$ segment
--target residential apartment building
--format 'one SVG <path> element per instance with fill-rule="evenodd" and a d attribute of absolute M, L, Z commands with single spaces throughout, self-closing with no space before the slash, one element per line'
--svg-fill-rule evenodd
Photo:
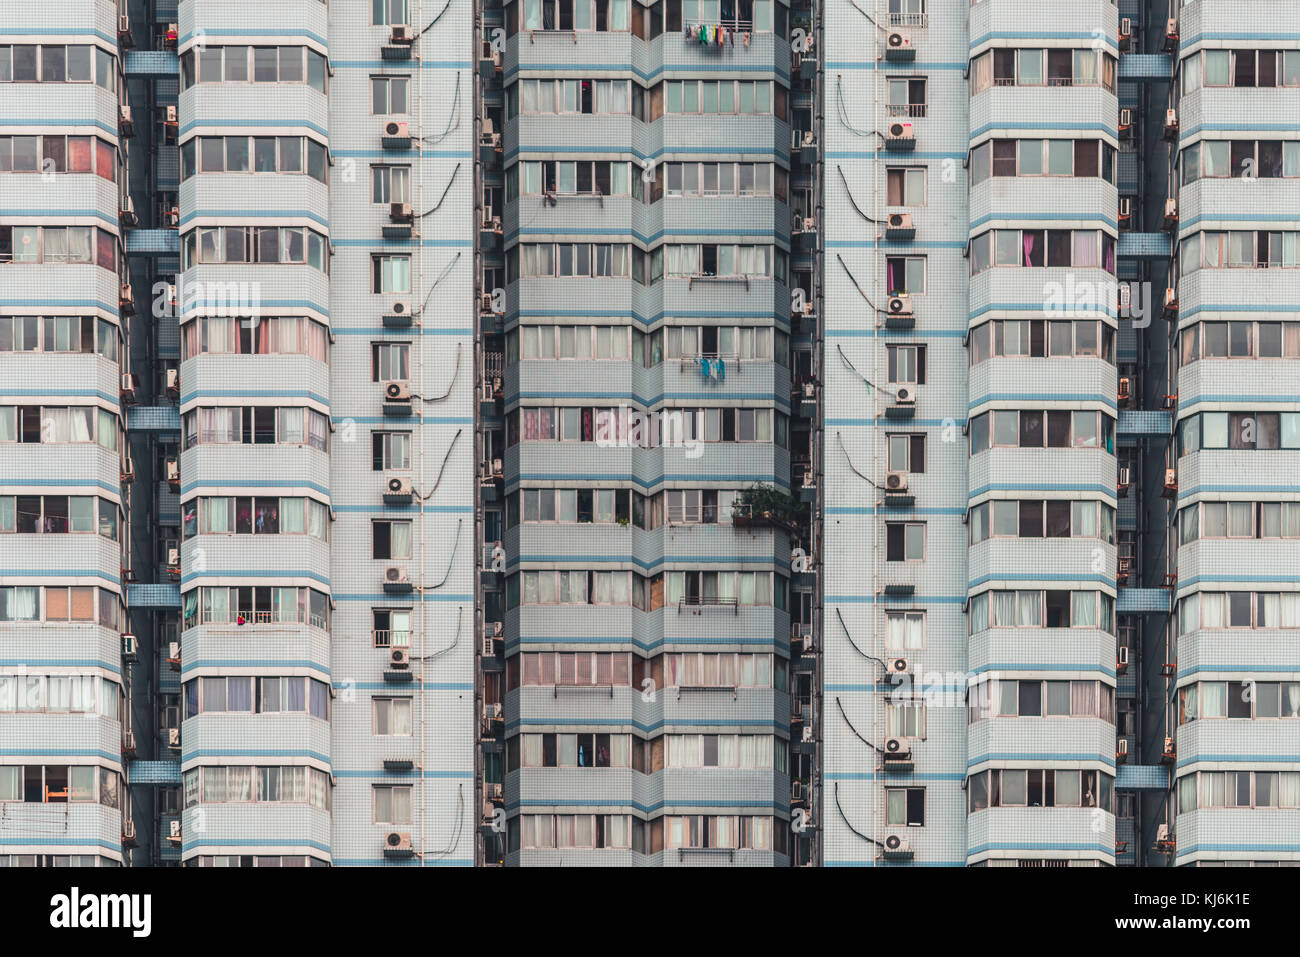
<path fill-rule="evenodd" d="M 1288 592 L 1285 472 L 1296 401 L 1289 345 L 1288 176 L 1296 36 L 1240 29 L 1284 15 L 1278 6 L 1242 3 L 1028 5 L 1016 2 L 900 3 L 825 9 L 826 368 L 825 538 L 825 865 L 1021 866 L 1285 864 L 1299 860 L 1292 693 L 1297 640 Z"/>
<path fill-rule="evenodd" d="M 800 16 L 781 0 L 516 0 L 482 5 L 480 331 L 484 671 L 484 863 L 624 865 L 789 864 L 805 837 L 791 826 L 791 795 L 801 759 L 790 743 L 805 718 L 790 702 L 799 687 L 797 645 L 810 633 L 808 508 L 792 492 L 792 467 L 802 481 L 811 460 L 809 428 L 790 386 L 811 379 L 811 338 L 792 319 L 792 289 L 813 270 L 812 248 L 792 236 L 792 214 L 812 216 L 813 166 L 796 173 L 791 130 L 811 131 L 816 70 L 804 72 L 786 37 Z"/>
<path fill-rule="evenodd" d="M 87 0 L 36 14 L 13 10 L 0 17 L 5 90 L 2 359 L 9 369 L 6 494 L 4 625 L 12 633 L 0 695 L 5 721 L 4 820 L 0 853 L 16 864 L 84 860 L 194 866 L 471 865 L 474 845 L 473 420 L 471 12 L 416 4 L 307 0 L 271 6 L 248 2 L 119 3 Z"/>
<path fill-rule="evenodd" d="M 0 642 L 0 866 L 1126 866 L 1269 866 L 1299 862 L 1300 605 L 1292 460 L 1300 452 L 1300 290 L 1293 279 L 1300 228 L 1300 41 L 1280 0 L 1031 4 L 1018 0 L 486 0 L 469 6 L 435 0 L 72 0 L 52 10 L 0 12 Z"/>

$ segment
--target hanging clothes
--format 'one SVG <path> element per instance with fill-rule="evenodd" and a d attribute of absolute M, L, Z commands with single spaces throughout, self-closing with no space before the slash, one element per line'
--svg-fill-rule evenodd
<path fill-rule="evenodd" d="M 721 358 L 717 358 L 715 369 L 717 378 L 721 381 L 725 381 L 725 361 Z"/>

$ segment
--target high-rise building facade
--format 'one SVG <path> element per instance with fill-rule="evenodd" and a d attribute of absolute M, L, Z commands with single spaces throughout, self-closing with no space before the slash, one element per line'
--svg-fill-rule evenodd
<path fill-rule="evenodd" d="M 1018 0 L 481 0 L 76 0 L 0 17 L 0 866 L 558 866 L 1259 866 L 1300 864 L 1300 593 L 1293 461 L 1300 452 L 1299 242 L 1300 46 L 1281 0 L 1091 0 L 1047 7 Z"/>
<path fill-rule="evenodd" d="M 1075 866 L 1296 863 L 1298 786 L 1288 722 L 1296 713 L 1294 584 L 1287 567 L 1287 466 L 1296 421 L 1289 267 L 1289 114 L 1300 56 L 1293 35 L 1240 33 L 1243 10 L 1261 24 L 1280 9 L 1241 3 L 1031 5 L 1003 0 L 943 4 L 905 1 L 825 9 L 826 344 L 825 556 L 825 864 Z"/>
<path fill-rule="evenodd" d="M 0 343 L 10 382 L 0 421 L 6 452 L 3 625 L 10 632 L 0 703 L 6 714 L 2 798 L 6 803 L 0 854 L 23 864 L 68 857 L 112 863 L 261 866 L 395 863 L 428 866 L 473 863 L 476 819 L 474 765 L 472 65 L 471 12 L 412 2 L 86 2 L 47 12 L 6 11 L 0 24 L 5 112 Z"/>
<path fill-rule="evenodd" d="M 501 828 L 484 827 L 484 861 L 512 864 L 787 864 L 797 852 L 790 810 L 800 757 L 791 751 L 791 693 L 798 687 L 790 640 L 809 634 L 811 602 L 801 558 L 809 549 L 806 505 L 791 493 L 792 461 L 802 482 L 810 460 L 808 427 L 790 387 L 811 371 L 811 340 L 792 326 L 791 290 L 815 260 L 791 235 L 791 211 L 811 216 L 812 169 L 793 170 L 791 129 L 812 130 L 813 90 L 786 38 L 797 16 L 783 0 L 518 0 L 482 7 L 481 333 L 485 768 L 489 801 L 499 797 Z"/>

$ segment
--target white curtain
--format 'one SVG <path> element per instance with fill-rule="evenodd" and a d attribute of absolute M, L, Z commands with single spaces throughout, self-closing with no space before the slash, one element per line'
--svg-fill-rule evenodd
<path fill-rule="evenodd" d="M 1023 626 L 1042 626 L 1042 605 L 1039 591 L 1021 591 L 1016 593 L 1018 610 L 1018 625 Z M 1007 592 L 1008 597 L 1014 593 Z M 1014 623 L 1008 620 L 1007 624 Z"/>
<path fill-rule="evenodd" d="M 1016 593 L 1007 591 L 991 592 L 993 606 L 990 618 L 993 625 L 1000 627 L 1008 627 L 1013 626 L 1017 623 L 1016 612 Z"/>
<path fill-rule="evenodd" d="M 1203 592 L 1200 596 L 1200 628 L 1205 629 L 1220 629 L 1226 627 L 1225 616 L 1225 597 L 1224 593 Z"/>
<path fill-rule="evenodd" d="M 1226 716 L 1227 698 L 1227 685 L 1222 682 L 1203 682 L 1200 686 L 1200 715 L 1205 718 L 1221 718 Z"/>
<path fill-rule="evenodd" d="M 1280 597 L 1280 627 L 1287 628 L 1300 628 L 1300 593 L 1283 593 Z"/>

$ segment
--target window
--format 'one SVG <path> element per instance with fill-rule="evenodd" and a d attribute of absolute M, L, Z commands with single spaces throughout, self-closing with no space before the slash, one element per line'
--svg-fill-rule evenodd
<path fill-rule="evenodd" d="M 412 787 L 408 785 L 375 785 L 373 789 L 373 822 L 378 824 L 407 825 L 412 824 Z"/>
<path fill-rule="evenodd" d="M 892 167 L 887 169 L 887 205 L 892 206 L 923 206 L 926 201 L 926 167 Z"/>
<path fill-rule="evenodd" d="M 198 265 L 229 263 L 254 264 L 307 264 L 322 272 L 328 271 L 328 242 L 324 235 L 313 230 L 300 227 L 201 227 L 190 231 L 182 236 L 183 269 Z"/>
<path fill-rule="evenodd" d="M 410 78 L 406 76 L 379 76 L 371 78 L 371 95 L 372 115 L 406 115 L 410 112 L 409 89 Z"/>
<path fill-rule="evenodd" d="M 904 293 L 915 295 L 925 293 L 926 263 L 925 257 L 908 257 L 886 256 L 887 288 L 889 296 Z"/>
<path fill-rule="evenodd" d="M 925 646 L 925 612 L 922 610 L 886 611 L 886 647 L 892 650 L 919 650 Z"/>
<path fill-rule="evenodd" d="M 372 342 L 372 382 L 384 382 L 410 379 L 410 356 L 411 344 L 404 342 Z"/>
<path fill-rule="evenodd" d="M 380 736 L 410 736 L 412 732 L 412 699 L 408 697 L 395 698 L 387 697 L 377 697 L 372 699 L 373 717 L 373 734 Z"/>
<path fill-rule="evenodd" d="M 925 433 L 891 433 L 887 435 L 888 451 L 888 470 L 921 474 L 925 473 Z"/>
<path fill-rule="evenodd" d="M 372 24 L 377 25 L 409 24 L 408 0 L 371 0 L 372 10 Z"/>
<path fill-rule="evenodd" d="M 926 347 L 922 345 L 887 345 L 888 382 L 899 384 L 925 384 L 925 369 Z"/>
<path fill-rule="evenodd" d="M 924 117 L 926 113 L 926 77 L 890 77 L 886 79 L 887 95 L 887 115 L 895 117 Z"/>
<path fill-rule="evenodd" d="M 411 432 L 388 432 L 374 431 L 372 435 L 372 467 L 373 471 L 406 470 L 411 469 Z"/>
<path fill-rule="evenodd" d="M 919 827 L 925 825 L 925 788 L 896 788 L 886 787 L 887 823 L 890 827 Z"/>
<path fill-rule="evenodd" d="M 372 635 L 374 646 L 383 648 L 400 647 L 408 647 L 410 643 L 413 610 L 406 608 L 374 608 L 372 612 Z"/>
<path fill-rule="evenodd" d="M 402 560 L 411 558 L 411 542 L 412 522 L 408 520 L 377 520 L 372 523 L 372 558 L 378 560 Z"/>
<path fill-rule="evenodd" d="M 925 541 L 925 523 L 907 522 L 886 522 L 887 561 L 924 561 Z"/>
<path fill-rule="evenodd" d="M 371 165 L 372 201 L 377 204 L 411 203 L 410 175 L 411 169 L 409 165 Z"/>
<path fill-rule="evenodd" d="M 377 255 L 372 257 L 372 292 L 388 294 L 409 294 L 411 290 L 411 257 L 407 255 Z"/>
<path fill-rule="evenodd" d="M 886 700 L 886 734 L 891 737 L 925 738 L 926 733 L 926 721 L 925 702 L 921 700 L 906 701 L 891 697 Z"/>

